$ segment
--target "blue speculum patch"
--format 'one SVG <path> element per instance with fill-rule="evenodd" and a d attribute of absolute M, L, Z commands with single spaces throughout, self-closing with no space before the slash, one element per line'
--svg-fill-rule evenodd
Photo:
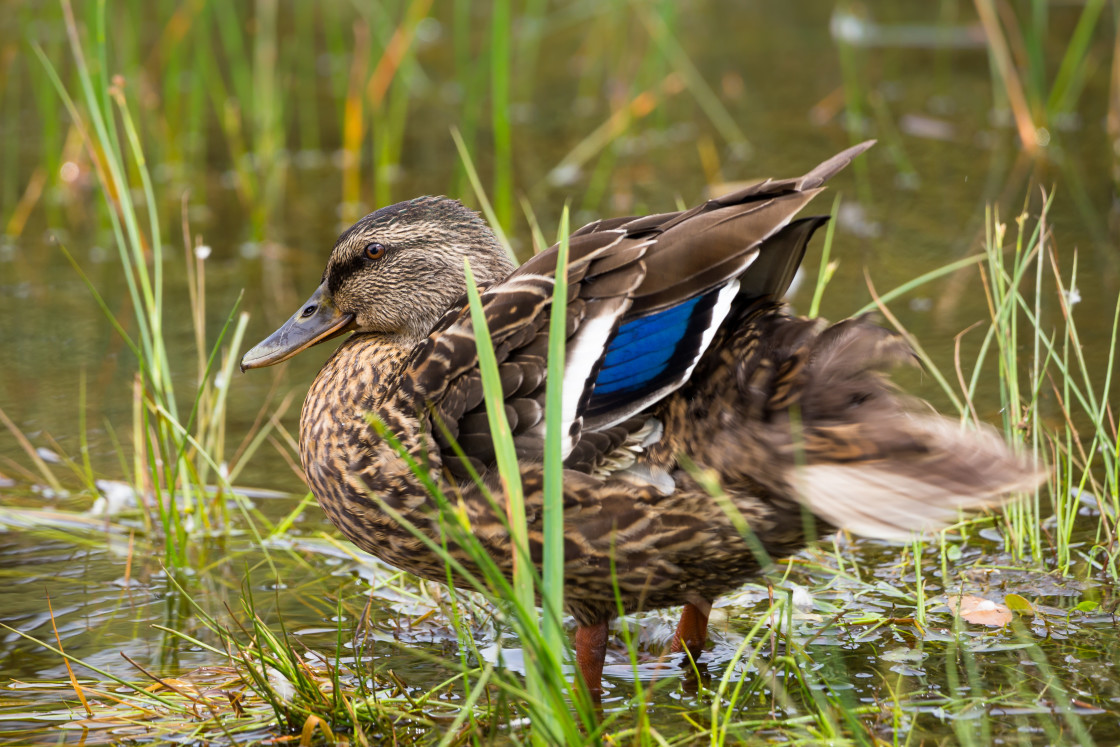
<path fill-rule="evenodd" d="M 654 380 L 668 368 L 682 340 L 688 333 L 693 315 L 704 296 L 699 296 L 675 306 L 623 324 L 610 344 L 601 369 L 596 381 L 595 394 L 600 395 L 640 389 Z"/>

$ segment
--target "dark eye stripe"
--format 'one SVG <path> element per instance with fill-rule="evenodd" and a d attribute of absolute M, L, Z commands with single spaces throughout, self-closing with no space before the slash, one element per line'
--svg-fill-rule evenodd
<path fill-rule="evenodd" d="M 362 254 L 352 255 L 342 262 L 329 268 L 326 279 L 328 284 L 328 289 L 332 294 L 338 291 L 345 279 L 360 272 L 367 264 L 368 260 L 365 259 L 364 252 Z"/>

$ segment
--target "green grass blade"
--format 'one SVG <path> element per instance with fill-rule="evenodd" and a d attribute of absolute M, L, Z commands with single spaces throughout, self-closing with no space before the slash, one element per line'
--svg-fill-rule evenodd
<path fill-rule="evenodd" d="M 566 640 L 561 621 L 564 585 L 564 539 L 563 444 L 567 435 L 563 430 L 563 382 L 565 366 L 566 330 L 567 276 L 569 223 L 566 205 L 561 220 L 556 271 L 550 320 L 546 386 L 546 428 L 544 462 L 543 535 L 542 606 L 544 610 L 543 633 L 545 644 L 552 651 L 563 651 Z"/>

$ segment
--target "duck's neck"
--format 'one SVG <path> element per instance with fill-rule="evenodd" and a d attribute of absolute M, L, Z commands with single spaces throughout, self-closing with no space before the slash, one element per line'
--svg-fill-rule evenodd
<path fill-rule="evenodd" d="M 380 500 L 398 510 L 420 499 L 415 480 L 393 446 L 382 439 L 370 423 L 379 418 L 410 450 L 422 448 L 424 438 L 415 424 L 416 413 L 397 412 L 387 404 L 401 367 L 412 349 L 412 342 L 376 334 L 356 334 L 342 344 L 325 364 L 310 389 L 303 407 L 300 428 L 300 453 L 308 483 L 328 516 L 351 540 L 368 551 L 380 556 L 371 539 L 386 530 Z"/>
<path fill-rule="evenodd" d="M 325 429 L 330 428 L 329 422 L 344 415 L 360 417 L 383 400 L 388 389 L 395 379 L 394 373 L 399 369 L 411 349 L 407 342 L 392 337 L 375 334 L 355 334 L 343 342 L 323 366 L 310 388 L 304 406 L 301 419 L 301 441 L 329 436 Z"/>

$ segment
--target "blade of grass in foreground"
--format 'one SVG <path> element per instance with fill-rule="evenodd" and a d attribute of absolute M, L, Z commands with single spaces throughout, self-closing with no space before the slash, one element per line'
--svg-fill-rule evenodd
<path fill-rule="evenodd" d="M 451 503 L 431 477 L 427 469 L 409 454 L 398 439 L 375 418 L 370 423 L 407 464 L 413 475 L 428 493 L 439 512 L 443 543 L 431 537 L 410 519 L 383 501 L 378 501 L 380 509 L 419 540 L 448 566 L 448 582 L 468 586 L 483 594 L 491 605 L 501 611 L 516 633 L 525 654 L 523 661 L 528 682 L 536 681 L 541 685 L 540 698 L 532 690 L 522 689 L 508 674 L 496 678 L 494 684 L 522 704 L 529 716 L 535 738 L 544 743 L 580 744 L 590 741 L 580 736 L 594 726 L 594 716 L 580 706 L 574 718 L 566 697 L 569 692 L 557 652 L 544 645 L 536 607 L 522 604 L 514 587 L 486 546 L 478 539 L 459 503 Z M 509 535 L 515 534 L 502 507 L 492 500 L 495 516 Z M 526 570 L 536 585 L 540 583 L 535 566 L 526 562 Z M 461 560 L 447 546 L 455 544 L 465 557 Z M 486 490 L 476 474 L 472 479 L 480 490 Z M 470 638 L 470 631 L 459 630 L 460 636 Z M 557 727 L 558 731 L 546 732 L 548 727 Z M 465 566 L 465 562 L 474 566 L 474 571 Z"/>
<path fill-rule="evenodd" d="M 474 329 L 488 418 L 495 449 L 495 457 L 506 498 L 513 553 L 513 583 L 518 599 L 525 608 L 533 608 L 533 583 L 527 537 L 523 490 L 518 462 L 512 439 L 512 432 L 505 414 L 497 362 L 481 301 L 469 261 L 465 259 L 465 268 L 472 323 Z"/>
<path fill-rule="evenodd" d="M 564 587 L 563 444 L 563 384 L 565 361 L 566 335 L 567 270 L 569 245 L 569 213 L 566 205 L 561 218 L 555 282 L 550 318 L 546 387 L 544 475 L 543 518 L 543 558 L 541 595 L 543 612 L 543 638 L 548 650 L 559 652 L 565 649 L 565 637 L 561 620 Z"/>
<path fill-rule="evenodd" d="M 513 557 L 513 587 L 519 608 L 530 614 L 534 608 L 535 590 L 532 560 L 529 551 L 523 487 L 511 430 L 505 414 L 502 388 L 495 354 L 480 297 L 469 261 L 465 259 L 465 273 L 472 320 L 488 418 L 495 451 L 495 458 L 505 495 L 510 540 Z M 530 698 L 540 701 L 547 699 L 550 693 L 544 662 L 531 663 L 526 657 L 526 682 Z M 557 713 L 546 706 L 538 712 L 539 722 L 535 722 L 531 736 L 534 744 L 549 744 L 549 735 L 560 736 Z M 543 653 L 551 651 L 545 647 Z"/>

